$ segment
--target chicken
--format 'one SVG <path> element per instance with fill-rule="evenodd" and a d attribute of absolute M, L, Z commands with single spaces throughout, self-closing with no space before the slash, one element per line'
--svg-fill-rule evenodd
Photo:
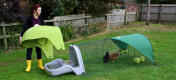
<path fill-rule="evenodd" d="M 109 62 L 110 58 L 109 60 L 109 53 L 108 50 L 103 58 L 103 62 L 105 63 Z"/>
<path fill-rule="evenodd" d="M 115 52 L 117 53 L 113 53 L 109 54 L 109 56 L 110 60 L 114 60 L 117 59 L 117 58 L 119 54 L 119 52 Z"/>
<path fill-rule="evenodd" d="M 111 60 L 113 60 L 117 59 L 117 58 L 120 53 L 118 52 L 109 54 L 108 50 L 103 58 L 103 62 L 106 63 L 107 63 Z"/>

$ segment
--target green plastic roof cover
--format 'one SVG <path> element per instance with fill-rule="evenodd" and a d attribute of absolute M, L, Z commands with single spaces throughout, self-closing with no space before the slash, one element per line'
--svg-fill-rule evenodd
<path fill-rule="evenodd" d="M 22 38 L 22 47 L 27 48 L 40 47 L 45 54 L 47 58 L 53 58 L 53 45 L 57 50 L 61 49 L 64 50 L 65 48 L 62 36 L 62 34 L 59 27 L 47 26 L 35 26 L 37 27 L 33 27 L 27 30 L 24 34 Z"/>
<path fill-rule="evenodd" d="M 150 42 L 144 35 L 140 34 L 130 34 L 132 35 L 128 35 L 116 37 L 112 37 L 111 40 L 120 48 L 124 50 L 125 49 L 127 49 L 128 45 L 132 46 L 133 47 L 143 54 L 145 56 L 150 59 L 153 63 L 154 61 L 154 55 L 151 43 Z"/>

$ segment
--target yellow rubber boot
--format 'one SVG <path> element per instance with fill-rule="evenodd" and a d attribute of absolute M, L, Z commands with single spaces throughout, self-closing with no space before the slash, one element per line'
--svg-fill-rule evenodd
<path fill-rule="evenodd" d="M 44 68 L 42 64 L 42 59 L 38 59 L 38 67 L 42 70 L 44 70 Z"/>
<path fill-rule="evenodd" d="M 25 71 L 28 72 L 30 72 L 31 68 L 31 60 L 27 60 L 27 67 Z"/>

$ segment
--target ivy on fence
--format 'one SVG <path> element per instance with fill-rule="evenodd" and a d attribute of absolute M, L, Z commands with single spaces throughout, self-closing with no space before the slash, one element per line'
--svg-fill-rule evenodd
<path fill-rule="evenodd" d="M 85 26 L 79 27 L 75 27 L 69 24 L 65 26 L 60 26 L 61 31 L 63 36 L 64 41 L 68 41 L 73 39 L 77 39 L 76 38 L 84 36 L 84 37 L 94 34 L 105 31 L 106 27 L 106 24 L 104 23 L 101 23 L 97 24 L 92 24 Z"/>

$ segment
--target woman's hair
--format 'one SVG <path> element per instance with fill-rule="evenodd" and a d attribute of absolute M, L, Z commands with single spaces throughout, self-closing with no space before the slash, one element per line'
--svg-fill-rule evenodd
<path fill-rule="evenodd" d="M 40 7 L 42 7 L 38 4 L 34 4 L 32 8 L 32 11 L 30 12 L 34 13 L 34 10 L 36 10 Z"/>

